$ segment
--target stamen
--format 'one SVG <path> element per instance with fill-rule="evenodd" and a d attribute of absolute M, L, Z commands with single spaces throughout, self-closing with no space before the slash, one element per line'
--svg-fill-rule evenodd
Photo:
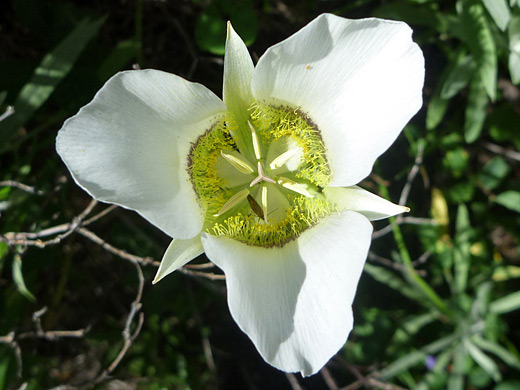
<path fill-rule="evenodd" d="M 249 174 L 254 172 L 254 170 L 248 162 L 237 157 L 231 154 L 225 153 L 222 149 L 221 151 L 221 156 L 227 161 L 235 168 L 241 172 L 245 174 Z"/>
<path fill-rule="evenodd" d="M 264 185 L 262 187 L 262 208 L 263 210 L 264 220 L 267 224 L 267 217 L 268 213 L 267 204 L 267 187 L 268 186 Z"/>
<path fill-rule="evenodd" d="M 258 161 L 261 157 L 260 145 L 258 137 L 256 132 L 254 128 L 250 122 L 248 120 L 248 124 L 250 128 L 252 135 L 252 141 L 255 155 Z"/>
<path fill-rule="evenodd" d="M 314 196 L 310 193 L 307 190 L 305 186 L 290 179 L 282 177 L 280 177 L 278 181 L 278 185 L 279 184 L 285 188 L 305 196 L 309 198 L 313 198 Z"/>
<path fill-rule="evenodd" d="M 291 158 L 298 152 L 298 149 L 294 148 L 292 148 L 283 153 L 277 157 L 270 163 L 269 167 L 274 170 L 281 167 Z"/>
<path fill-rule="evenodd" d="M 259 161 L 257 164 L 258 170 L 258 176 L 250 183 L 250 187 L 252 187 L 262 181 L 264 181 L 272 183 L 276 183 L 276 181 L 272 179 L 265 175 L 263 171 L 262 165 Z"/>
<path fill-rule="evenodd" d="M 247 198 L 251 208 L 256 215 L 261 218 L 264 219 L 265 217 L 262 207 L 258 204 L 256 200 L 250 195 L 248 195 Z"/>
<path fill-rule="evenodd" d="M 231 197 L 221 208 L 218 212 L 218 213 L 213 215 L 214 217 L 218 217 L 220 216 L 231 209 L 237 205 L 245 199 L 246 199 L 249 194 L 249 190 L 247 189 L 243 189 Z"/>

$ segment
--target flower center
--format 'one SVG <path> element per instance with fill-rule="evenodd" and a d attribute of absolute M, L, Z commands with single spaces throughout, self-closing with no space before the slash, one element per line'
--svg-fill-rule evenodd
<path fill-rule="evenodd" d="M 284 107 L 272 107 L 255 103 L 249 110 L 250 114 L 246 129 L 239 126 L 230 115 L 222 119 L 197 140 L 189 155 L 189 171 L 200 202 L 206 213 L 204 230 L 211 234 L 228 236 L 251 245 L 267 247 L 281 246 L 297 237 L 306 229 L 316 224 L 319 220 L 333 211 L 333 206 L 322 197 L 322 190 L 329 183 L 330 172 L 325 156 L 325 150 L 317 128 L 304 113 Z"/>

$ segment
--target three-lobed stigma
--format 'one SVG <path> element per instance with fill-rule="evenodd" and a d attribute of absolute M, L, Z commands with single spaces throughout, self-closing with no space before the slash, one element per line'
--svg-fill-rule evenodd
<path fill-rule="evenodd" d="M 330 171 L 325 156 L 325 150 L 318 130 L 304 113 L 285 107 L 273 107 L 255 103 L 250 109 L 249 121 L 240 127 L 229 114 L 220 120 L 196 141 L 189 153 L 188 167 L 196 193 L 206 214 L 204 230 L 213 235 L 224 235 L 251 245 L 264 247 L 281 246 L 297 237 L 306 229 L 314 225 L 335 209 L 326 201 L 322 194 L 330 179 Z M 242 152 L 238 145 L 249 145 Z"/>

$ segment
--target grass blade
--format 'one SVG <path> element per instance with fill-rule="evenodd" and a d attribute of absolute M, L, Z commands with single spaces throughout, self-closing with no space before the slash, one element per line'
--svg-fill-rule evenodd
<path fill-rule="evenodd" d="M 49 53 L 44 57 L 40 64 L 35 70 L 29 82 L 22 88 L 17 97 L 14 104 L 15 113 L 1 123 L 0 124 L 0 137 L 4 142 L 31 118 L 35 111 L 43 105 L 54 91 L 56 87 L 70 71 L 81 53 L 89 41 L 94 37 L 105 20 L 104 17 L 91 21 L 85 19 L 69 34 Z"/>

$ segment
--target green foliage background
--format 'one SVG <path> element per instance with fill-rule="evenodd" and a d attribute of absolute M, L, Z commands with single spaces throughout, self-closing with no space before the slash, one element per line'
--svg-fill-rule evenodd
<path fill-rule="evenodd" d="M 295 380 L 305 389 L 353 388 L 468 389 L 520 390 L 520 290 L 520 226 L 520 0 L 398 0 L 306 1 L 254 0 L 134 1 L 13 0 L 0 3 L 0 115 L 13 105 L 15 112 L 0 123 L 0 389 L 291 389 Z M 95 383 L 124 347 L 123 331 L 139 286 L 135 266 L 76 231 L 66 236 L 46 236 L 56 241 L 39 246 L 13 242 L 14 232 L 37 232 L 73 221 L 91 201 L 74 183 L 54 149 L 55 136 L 64 121 L 88 102 L 111 75 L 136 65 L 168 71 L 204 84 L 220 95 L 226 20 L 230 19 L 257 59 L 269 46 L 289 36 L 322 12 L 332 12 L 348 18 L 379 17 L 406 21 L 414 29 L 414 39 L 423 49 L 426 60 L 425 106 L 409 124 L 394 146 L 380 158 L 372 174 L 361 185 L 396 202 L 406 187 L 411 215 L 375 224 L 376 233 L 354 305 L 356 325 L 345 347 L 327 364 L 327 370 L 310 378 L 290 377 L 266 365 L 230 317 L 225 300 L 225 283 L 186 269 L 151 287 L 155 265 L 142 265 L 145 281 L 140 308 L 127 329 L 135 332 L 140 312 L 145 316 L 141 330 L 109 377 Z M 170 239 L 132 212 L 117 208 L 88 227 L 105 242 L 136 256 L 159 260 Z M 48 336 L 56 330 L 85 330 L 80 337 Z M 108 206 L 97 205 L 92 215 Z"/>

